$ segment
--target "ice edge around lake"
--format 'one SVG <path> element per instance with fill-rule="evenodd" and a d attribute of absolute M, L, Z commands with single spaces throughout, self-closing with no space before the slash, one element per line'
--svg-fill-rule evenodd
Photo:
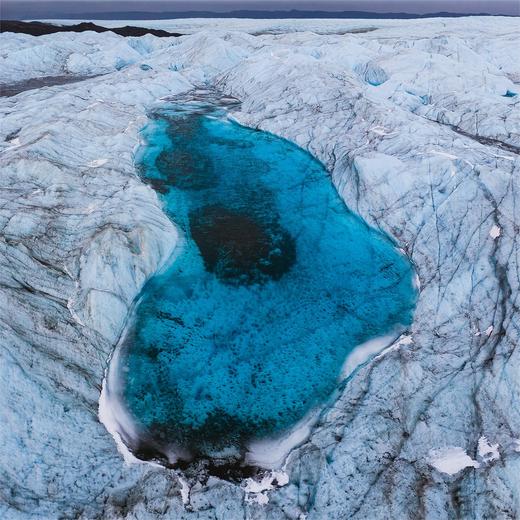
<path fill-rule="evenodd" d="M 257 466 L 263 469 L 273 470 L 282 468 L 287 458 L 292 451 L 308 439 L 321 414 L 329 408 L 332 403 L 328 402 L 311 410 L 293 427 L 280 435 L 253 441 L 247 446 L 247 451 L 244 458 L 244 463 Z M 107 368 L 102 384 L 102 388 L 99 401 L 98 418 L 114 439 L 118 450 L 127 464 L 150 464 L 157 467 L 163 466 L 152 460 L 143 460 L 136 457 L 127 446 L 123 440 L 121 432 L 126 432 L 137 435 L 127 411 L 118 399 L 111 396 L 108 388 L 109 368 Z M 368 341 L 354 348 L 346 358 L 340 373 L 339 382 L 344 381 L 376 356 L 382 356 L 400 346 L 412 343 L 411 336 L 395 332 Z M 117 346 L 112 356 L 119 356 Z M 334 401 L 334 395 L 329 401 Z"/>

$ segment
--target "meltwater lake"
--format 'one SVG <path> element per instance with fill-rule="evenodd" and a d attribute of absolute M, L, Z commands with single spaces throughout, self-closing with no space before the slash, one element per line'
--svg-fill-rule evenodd
<path fill-rule="evenodd" d="M 183 460 L 242 453 L 247 443 L 287 431 L 312 410 L 324 404 L 338 387 L 341 370 L 348 353 L 365 341 L 398 332 L 411 323 L 416 297 L 413 266 L 389 238 L 353 214 L 339 197 L 324 166 L 305 151 L 282 138 L 238 125 L 219 104 L 197 102 L 167 105 L 153 113 L 141 136 L 145 143 L 139 151 L 137 161 L 141 178 L 156 190 L 170 219 L 179 227 L 183 238 L 169 264 L 146 284 L 134 308 L 110 370 L 119 402 L 132 426 L 121 437 L 136 456 L 144 459 Z"/>

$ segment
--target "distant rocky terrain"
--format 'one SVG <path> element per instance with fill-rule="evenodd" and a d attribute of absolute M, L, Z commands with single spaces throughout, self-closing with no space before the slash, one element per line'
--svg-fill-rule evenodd
<path fill-rule="evenodd" d="M 3 33 L 0 44 L 0 74 L 5 85 L 48 76 L 95 76 L 75 83 L 38 88 L 0 99 L 0 424 L 0 518 L 8 520 L 43 519 L 308 519 L 517 519 L 520 515 L 520 321 L 519 316 L 520 62 L 516 59 L 520 30 L 514 18 L 441 19 L 374 23 L 376 30 L 358 34 L 321 34 L 318 21 L 314 32 L 290 32 L 257 36 L 230 29 L 200 28 L 188 37 L 160 38 L 149 34 L 136 38 L 105 32 L 59 33 L 41 36 Z M 242 124 L 274 133 L 298 144 L 323 162 L 345 203 L 373 226 L 390 234 L 415 265 L 421 288 L 413 325 L 396 343 L 368 360 L 362 355 L 349 361 L 356 369 L 341 384 L 337 401 L 323 412 L 307 438 L 274 470 L 239 481 L 124 461 L 113 438 L 98 419 L 99 399 L 105 370 L 132 303 L 147 279 L 163 265 L 178 240 L 178 231 L 163 212 L 155 192 L 137 177 L 133 158 L 148 111 L 171 97 L 201 87 L 214 89 L 242 101 L 232 116 Z M 334 21 L 322 21 L 328 32 Z"/>
<path fill-rule="evenodd" d="M 172 33 L 159 29 L 148 29 L 140 27 L 130 26 L 107 28 L 91 22 L 83 22 L 75 24 L 65 25 L 61 25 L 35 21 L 28 22 L 15 20 L 2 20 L 0 23 L 0 32 L 22 33 L 37 36 L 52 34 L 59 32 L 78 32 L 92 31 L 98 33 L 110 31 L 122 36 L 129 36 L 138 37 L 147 34 L 151 34 L 158 37 L 165 37 L 180 36 L 180 34 Z"/>

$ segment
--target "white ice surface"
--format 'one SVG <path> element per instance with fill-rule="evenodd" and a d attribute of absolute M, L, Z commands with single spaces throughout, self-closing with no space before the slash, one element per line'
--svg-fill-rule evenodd
<path fill-rule="evenodd" d="M 478 455 L 486 462 L 491 462 L 500 459 L 499 444 L 491 444 L 486 437 L 483 436 L 479 438 L 478 445 Z"/>
<path fill-rule="evenodd" d="M 447 447 L 430 451 L 430 464 L 436 469 L 441 472 L 452 476 L 458 473 L 468 467 L 479 468 L 479 463 L 468 456 L 468 455 L 464 449 L 460 447 Z"/>
<path fill-rule="evenodd" d="M 175 21 L 168 29 L 195 33 L 181 38 L 123 38 L 113 34 L 1 35 L 0 74 L 5 83 L 61 74 L 102 75 L 79 83 L 28 91 L 0 101 L 0 230 L 0 425 L 0 436 L 1 518 L 151 519 L 169 517 L 177 519 L 308 518 L 399 519 L 461 517 L 515 519 L 520 516 L 519 401 L 518 237 L 520 117 L 518 99 L 504 94 L 520 91 L 519 27 L 517 18 L 478 18 L 369 22 L 377 31 L 341 35 L 364 21 Z M 311 428 L 310 435 L 283 462 L 288 484 L 250 494 L 239 484 L 212 479 L 189 482 L 189 495 L 173 471 L 141 464 L 126 465 L 111 436 L 98 421 L 98 401 L 105 368 L 133 300 L 145 282 L 169 256 L 179 237 L 174 225 L 165 217 L 155 193 L 138 180 L 132 157 L 148 110 L 165 97 L 184 92 L 196 86 L 215 87 L 243 101 L 233 117 L 242 123 L 278 134 L 307 149 L 328 167 L 333 183 L 350 208 L 371 224 L 391 234 L 417 267 L 420 295 L 413 325 L 405 337 L 353 373 L 333 404 Z M 460 447 L 432 458 L 448 473 L 432 468 L 430 452 L 444 446 Z"/>

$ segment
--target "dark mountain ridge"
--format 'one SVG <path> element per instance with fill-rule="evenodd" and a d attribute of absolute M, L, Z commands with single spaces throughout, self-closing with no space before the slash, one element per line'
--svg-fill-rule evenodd
<path fill-rule="evenodd" d="M 58 25 L 42 22 L 26 22 L 14 20 L 2 20 L 0 23 L 0 32 L 8 32 L 30 34 L 34 36 L 38 36 L 60 32 L 76 32 L 93 31 L 98 33 L 110 31 L 123 36 L 142 36 L 146 34 L 150 34 L 160 37 L 171 37 L 180 36 L 180 33 L 173 33 L 158 29 L 149 29 L 140 27 L 128 26 L 113 28 L 108 28 L 100 26 L 90 22 L 84 22 L 73 25 Z"/>

